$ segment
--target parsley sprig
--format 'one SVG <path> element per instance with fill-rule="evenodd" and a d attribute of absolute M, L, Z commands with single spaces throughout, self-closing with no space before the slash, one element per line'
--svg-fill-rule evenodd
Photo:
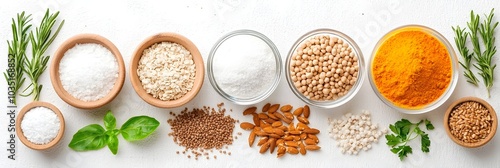
<path fill-rule="evenodd" d="M 402 161 L 408 154 L 412 153 L 412 149 L 407 143 L 412 140 L 418 138 L 420 135 L 421 139 L 421 150 L 426 153 L 429 152 L 429 148 L 431 144 L 429 136 L 418 126 L 424 122 L 427 130 L 432 130 L 435 128 L 430 121 L 426 119 L 422 120 L 417 123 L 413 123 L 406 119 L 402 119 L 394 124 L 389 126 L 392 133 L 385 136 L 387 140 L 387 145 L 391 147 L 391 152 L 398 155 L 398 156 Z"/>

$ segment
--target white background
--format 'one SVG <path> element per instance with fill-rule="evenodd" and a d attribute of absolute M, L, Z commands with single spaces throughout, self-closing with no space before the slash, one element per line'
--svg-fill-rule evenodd
<path fill-rule="evenodd" d="M 500 162 L 498 153 L 500 149 L 498 135 L 489 143 L 483 147 L 475 149 L 464 148 L 452 142 L 445 132 L 442 121 L 445 110 L 453 100 L 466 96 L 475 96 L 483 98 L 492 104 L 495 109 L 499 109 L 500 90 L 499 73 L 495 75 L 496 81 L 491 91 L 492 97 L 487 99 L 484 86 L 474 87 L 466 82 L 461 72 L 456 89 L 448 101 L 439 108 L 426 114 L 414 115 L 406 115 L 389 108 L 377 98 L 366 79 L 359 93 L 348 103 L 338 108 L 328 109 L 312 108 L 311 126 L 321 129 L 320 140 L 321 151 L 315 152 L 308 152 L 306 156 L 296 156 L 288 155 L 278 160 L 275 154 L 258 154 L 258 148 L 249 148 L 246 141 L 249 132 L 241 130 L 237 124 L 235 131 L 244 133 L 229 148 L 233 155 L 218 155 L 217 159 L 195 161 L 175 152 L 184 149 L 173 143 L 173 139 L 167 135 L 171 131 L 167 121 L 170 117 L 169 111 L 178 112 L 185 107 L 174 109 L 160 109 L 145 103 L 134 91 L 128 78 L 129 61 L 137 45 L 147 37 L 160 32 L 176 32 L 189 38 L 197 45 L 205 61 L 212 46 L 223 35 L 236 29 L 252 29 L 263 33 L 273 41 L 279 50 L 284 61 L 293 42 L 307 32 L 320 28 L 329 28 L 338 30 L 352 37 L 359 45 L 367 62 L 371 55 L 375 43 L 387 32 L 396 27 L 408 24 L 421 24 L 432 28 L 443 34 L 454 47 L 452 26 L 459 25 L 463 27 L 469 19 L 470 9 L 480 14 L 489 13 L 492 7 L 497 7 L 495 20 L 500 20 L 500 1 L 462 1 L 450 2 L 428 0 L 424 1 L 358 1 L 336 0 L 310 1 L 270 1 L 266 0 L 252 1 L 239 0 L 175 1 L 113 1 L 93 0 L 73 2 L 48 0 L 42 1 L 2 1 L 0 8 L 0 52 L 4 55 L 0 60 L 2 73 L 7 64 L 7 41 L 12 39 L 10 26 L 12 18 L 19 12 L 25 11 L 33 14 L 33 25 L 38 25 L 46 8 L 61 12 L 59 19 L 65 19 L 66 23 L 59 35 L 46 53 L 52 55 L 61 43 L 72 36 L 82 33 L 94 33 L 102 35 L 112 41 L 122 53 L 127 69 L 127 78 L 121 92 L 113 102 L 99 109 L 87 111 L 75 108 L 62 101 L 52 88 L 48 69 L 40 78 L 40 83 L 44 85 L 40 100 L 49 102 L 57 106 L 62 112 L 66 120 L 66 132 L 58 146 L 48 151 L 37 151 L 29 149 L 18 140 L 16 148 L 16 161 L 7 159 L 8 119 L 6 114 L 7 96 L 5 79 L 0 79 L 0 106 L 2 110 L 0 124 L 0 167 L 265 167 L 432 167 L 498 167 Z M 328 127 L 327 118 L 336 118 L 348 112 L 359 113 L 363 108 L 372 112 L 372 122 L 385 127 L 402 118 L 408 118 L 415 122 L 427 118 L 433 122 L 436 130 L 428 132 L 432 143 L 429 154 L 421 153 L 419 142 L 411 143 L 414 152 L 403 161 L 389 151 L 384 138 L 368 152 L 361 152 L 358 156 L 342 155 L 334 140 L 328 137 Z M 114 155 L 106 148 L 97 151 L 83 152 L 76 152 L 67 147 L 73 134 L 80 128 L 89 124 L 96 123 L 102 124 L 102 118 L 109 108 L 117 115 L 118 127 L 129 118 L 138 115 L 149 115 L 159 120 L 161 124 L 154 135 L 143 141 L 131 143 L 120 137 L 118 155 Z M 242 116 L 241 111 L 247 107 L 230 103 L 217 94 L 206 78 L 203 86 L 197 97 L 185 106 L 189 108 L 207 106 L 215 107 L 218 102 L 225 102 L 227 108 L 234 109 L 230 116 L 241 121 L 251 121 L 251 118 Z M 291 92 L 283 75 L 279 86 L 271 97 L 256 105 L 259 107 L 268 102 L 300 106 L 305 105 Z M 30 102 L 31 98 L 18 98 L 18 110 Z M 493 61 L 500 65 L 498 52 Z M 500 39 L 499 28 L 495 36 Z"/>

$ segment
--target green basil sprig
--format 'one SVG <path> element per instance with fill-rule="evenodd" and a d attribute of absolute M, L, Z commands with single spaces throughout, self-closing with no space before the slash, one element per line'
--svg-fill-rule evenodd
<path fill-rule="evenodd" d="M 103 148 L 107 145 L 111 152 L 115 155 L 117 154 L 119 141 L 117 136 L 121 133 L 124 139 L 128 141 L 134 141 L 141 140 L 147 137 L 156 130 L 160 123 L 155 119 L 151 117 L 145 116 L 139 116 L 133 117 L 124 123 L 120 129 L 116 129 L 116 119 L 113 115 L 109 109 L 104 118 L 104 128 L 100 125 L 96 124 L 92 124 L 84 127 L 74 134 L 72 139 L 68 146 L 76 151 L 80 151 L 95 150 Z"/>

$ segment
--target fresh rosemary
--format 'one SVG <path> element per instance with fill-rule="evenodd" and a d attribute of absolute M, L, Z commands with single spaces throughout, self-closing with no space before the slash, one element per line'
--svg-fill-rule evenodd
<path fill-rule="evenodd" d="M 29 39 L 27 33 L 31 26 L 32 25 L 28 23 L 31 21 L 31 15 L 25 15 L 25 11 L 17 15 L 16 21 L 13 17 L 11 26 L 12 28 L 12 32 L 13 38 L 11 42 L 7 41 L 8 45 L 9 60 L 12 56 L 14 59 L 13 72 L 8 69 L 4 72 L 4 76 L 9 86 L 14 93 L 11 103 L 16 104 L 16 96 L 18 91 L 25 81 L 25 77 L 23 77 L 23 67 L 24 60 L 26 56 L 26 49 L 28 45 Z M 13 82 L 9 82 L 13 79 Z"/>
<path fill-rule="evenodd" d="M 38 79 L 42 73 L 46 70 L 48 61 L 51 56 L 44 56 L 45 52 L 56 37 L 64 24 L 64 19 L 60 24 L 54 34 L 52 34 L 52 28 L 56 22 L 57 17 L 60 13 L 58 12 L 51 14 L 50 13 L 48 8 L 38 28 L 37 26 L 35 33 L 31 32 L 29 36 L 32 47 L 32 59 L 24 59 L 24 72 L 27 74 L 31 81 L 31 84 L 22 92 L 26 92 L 30 87 L 31 89 L 28 94 L 24 94 L 23 96 L 28 96 L 33 95 L 33 100 L 37 101 L 39 99 L 41 90 L 43 86 L 38 84 Z"/>
<path fill-rule="evenodd" d="M 461 66 L 465 69 L 464 74 L 464 75 L 467 79 L 467 83 L 468 82 L 476 86 L 478 86 L 478 80 L 473 73 L 470 68 L 470 64 L 472 59 L 473 53 L 469 53 L 469 49 L 467 48 L 466 43 L 468 37 L 468 33 L 466 31 L 465 33 L 465 28 L 461 29 L 459 25 L 455 27 L 457 28 L 453 27 L 452 28 L 455 33 L 455 43 L 463 59 L 463 62 L 459 62 Z"/>

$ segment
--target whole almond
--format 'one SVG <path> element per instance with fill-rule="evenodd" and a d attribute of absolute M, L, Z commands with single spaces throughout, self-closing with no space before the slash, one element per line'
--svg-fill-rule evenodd
<path fill-rule="evenodd" d="M 321 132 L 317 129 L 313 128 L 307 128 L 309 129 L 304 129 L 303 132 L 309 134 L 317 134 Z"/>
<path fill-rule="evenodd" d="M 264 143 L 261 147 L 260 151 L 258 152 L 262 153 L 265 153 L 269 148 L 270 144 L 271 143 L 268 142 Z"/>
<path fill-rule="evenodd" d="M 283 125 L 284 124 L 280 121 L 274 121 L 276 122 L 272 123 L 272 127 L 279 127 Z"/>
<path fill-rule="evenodd" d="M 297 117 L 297 119 L 301 122 L 305 124 L 309 124 L 309 120 L 307 118 L 303 117 Z"/>
<path fill-rule="evenodd" d="M 294 141 L 298 141 L 297 142 L 301 140 L 300 135 L 294 135 L 293 138 L 294 136 Z"/>
<path fill-rule="evenodd" d="M 260 126 L 260 120 L 257 114 L 254 113 L 253 116 L 253 121 L 255 125 L 256 126 Z"/>
<path fill-rule="evenodd" d="M 320 147 L 316 145 L 306 145 L 305 148 L 307 150 L 318 150 L 322 147 Z"/>
<path fill-rule="evenodd" d="M 297 108 L 295 111 L 294 109 L 293 115 L 298 116 L 300 116 L 303 112 L 303 107 L 301 107 Z"/>
<path fill-rule="evenodd" d="M 270 138 L 268 141 L 270 145 L 269 149 L 271 154 L 272 154 L 276 146 L 276 138 Z"/>
<path fill-rule="evenodd" d="M 298 130 L 302 131 L 306 129 L 310 129 L 308 128 L 310 127 L 305 124 L 301 122 L 300 122 L 298 123 L 297 124 L 297 128 L 296 126 L 297 130 Z"/>
<path fill-rule="evenodd" d="M 286 135 L 288 136 L 284 136 L 283 139 L 286 141 L 293 141 L 294 139 L 294 137 L 290 135 Z"/>
<path fill-rule="evenodd" d="M 256 112 L 257 107 L 251 107 L 247 108 L 245 111 L 244 109 L 243 115 L 249 115 Z"/>
<path fill-rule="evenodd" d="M 255 125 L 248 122 L 242 122 L 240 125 L 241 128 L 245 130 L 252 130 L 255 126 Z"/>
<path fill-rule="evenodd" d="M 260 119 L 265 119 L 269 118 L 267 114 L 263 113 L 259 113 L 258 116 Z"/>
<path fill-rule="evenodd" d="M 248 139 L 249 145 L 251 148 L 255 140 L 256 135 L 254 130 L 252 131 L 251 132 Z"/>
<path fill-rule="evenodd" d="M 258 136 L 267 136 L 268 134 L 263 131 L 255 131 L 255 134 Z"/>
<path fill-rule="evenodd" d="M 308 105 L 306 105 L 304 106 L 303 115 L 306 119 L 307 118 L 310 116 L 310 109 Z"/>
<path fill-rule="evenodd" d="M 279 109 L 280 105 L 281 104 L 273 104 L 275 105 L 271 105 L 268 111 L 269 112 L 275 112 Z"/>
<path fill-rule="evenodd" d="M 307 134 L 303 132 L 300 134 L 300 138 L 303 140 L 305 140 L 307 138 Z"/>
<path fill-rule="evenodd" d="M 285 112 L 283 113 L 286 118 L 290 120 L 293 120 L 294 119 L 294 115 L 292 113 L 288 112 Z"/>
<path fill-rule="evenodd" d="M 285 145 L 287 146 L 298 147 L 299 145 L 297 142 L 293 141 L 285 141 Z"/>
<path fill-rule="evenodd" d="M 279 118 L 274 114 L 276 113 L 268 113 L 268 117 L 275 120 L 280 120 L 280 118 Z"/>
<path fill-rule="evenodd" d="M 267 142 L 269 138 L 266 136 L 265 137 L 261 137 L 258 142 L 257 145 L 260 146 Z"/>
<path fill-rule="evenodd" d="M 263 130 L 265 133 L 272 134 L 274 133 L 274 128 L 270 127 L 264 127 Z"/>
<path fill-rule="evenodd" d="M 289 131 L 288 130 L 288 127 L 287 127 L 283 125 L 282 125 L 279 127 L 277 127 L 285 132 Z"/>
<path fill-rule="evenodd" d="M 313 134 L 308 134 L 308 138 L 312 139 L 313 140 L 315 141 L 313 142 L 319 143 L 319 140 L 317 136 Z"/>
<path fill-rule="evenodd" d="M 272 124 L 278 120 L 274 120 L 270 118 L 265 118 L 267 119 L 262 119 L 268 124 Z"/>
<path fill-rule="evenodd" d="M 318 142 L 314 142 L 316 141 L 310 138 L 308 138 L 304 140 L 304 143 L 307 145 L 316 145 L 317 143 Z"/>
<path fill-rule="evenodd" d="M 298 154 L 299 152 L 297 148 L 293 147 L 287 147 L 286 150 L 288 153 L 293 154 Z"/>
<path fill-rule="evenodd" d="M 276 134 L 280 136 L 284 136 L 285 134 L 286 133 L 282 130 L 278 128 L 274 128 L 274 134 Z"/>
<path fill-rule="evenodd" d="M 276 140 L 276 144 L 279 146 L 283 146 L 285 141 L 284 139 L 280 138 Z"/>
<path fill-rule="evenodd" d="M 303 155 L 307 154 L 306 153 L 305 145 L 301 142 L 300 141 L 299 148 L 300 146 L 299 152 Z"/>
<path fill-rule="evenodd" d="M 292 110 L 290 109 L 294 108 L 290 105 L 284 105 L 286 106 L 282 106 L 280 109 L 280 111 L 284 112 L 288 112 Z"/>
<path fill-rule="evenodd" d="M 262 120 L 258 121 L 260 122 L 260 125 L 262 128 L 269 127 L 272 125 L 265 122 Z"/>
<path fill-rule="evenodd" d="M 271 105 L 272 104 L 268 103 L 264 105 L 262 109 L 262 112 L 268 112 Z"/>
<path fill-rule="evenodd" d="M 290 123 L 288 127 L 288 131 L 295 131 L 296 129 L 293 122 L 291 123 Z"/>
<path fill-rule="evenodd" d="M 268 134 L 269 137 L 274 138 L 281 138 L 282 136 L 275 134 Z"/>
<path fill-rule="evenodd" d="M 300 135 L 301 133 L 301 131 L 296 130 L 294 131 L 289 131 L 289 134 L 296 135 Z"/>

